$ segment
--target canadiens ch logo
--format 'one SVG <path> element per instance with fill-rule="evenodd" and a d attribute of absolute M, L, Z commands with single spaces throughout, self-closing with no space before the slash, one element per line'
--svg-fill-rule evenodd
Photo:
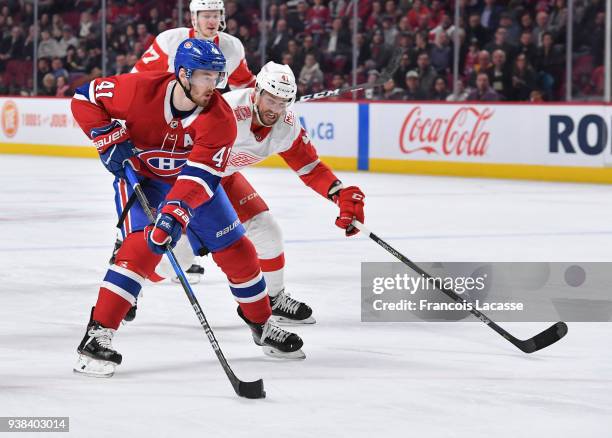
<path fill-rule="evenodd" d="M 146 165 L 149 170 L 156 175 L 163 177 L 172 177 L 178 175 L 187 161 L 190 152 L 173 152 L 157 150 L 141 152 L 138 156 Z"/>

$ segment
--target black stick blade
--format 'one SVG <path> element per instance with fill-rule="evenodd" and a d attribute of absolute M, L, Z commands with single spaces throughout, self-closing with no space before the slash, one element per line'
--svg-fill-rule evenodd
<path fill-rule="evenodd" d="M 521 341 L 516 345 L 525 353 L 531 353 L 547 347 L 563 338 L 568 332 L 568 327 L 565 322 L 558 322 L 542 332 L 527 340 Z"/>
<path fill-rule="evenodd" d="M 250 382 L 239 381 L 237 387 L 234 387 L 238 395 L 250 399 L 258 399 L 265 398 L 266 394 L 264 387 L 263 381 L 264 380 L 260 379 L 256 381 Z"/>

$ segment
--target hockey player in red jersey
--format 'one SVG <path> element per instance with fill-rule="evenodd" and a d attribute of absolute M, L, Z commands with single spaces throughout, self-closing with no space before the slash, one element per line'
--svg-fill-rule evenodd
<path fill-rule="evenodd" d="M 205 39 L 213 42 L 220 48 L 226 59 L 228 76 L 228 83 L 231 89 L 251 87 L 255 84 L 255 78 L 249 68 L 245 59 L 245 50 L 239 39 L 224 32 L 225 26 L 225 9 L 223 0 L 191 0 L 190 5 L 192 28 L 178 28 L 165 31 L 158 35 L 133 68 L 133 72 L 152 71 L 174 71 L 174 56 L 180 42 L 187 38 Z"/>
<path fill-rule="evenodd" d="M 154 271 L 162 256 L 166 243 L 174 247 L 185 233 L 194 252 L 206 247 L 228 278 L 231 291 L 239 305 L 238 313 L 251 329 L 255 342 L 263 347 L 265 353 L 278 357 L 303 358 L 299 336 L 281 329 L 272 323 L 270 305 L 256 252 L 220 184 L 236 134 L 236 123 L 231 109 L 215 88 L 224 86 L 226 77 L 224 56 L 213 42 L 189 39 L 180 44 L 175 57 L 175 73 L 149 72 L 97 79 L 77 89 L 72 102 L 72 111 L 81 128 L 93 141 L 106 168 L 115 175 L 116 203 L 120 214 L 132 190 L 124 180 L 124 164 L 132 165 L 141 179 L 141 185 L 152 206 L 157 206 L 157 220 L 150 225 L 140 205 L 132 205 L 123 228 L 124 242 L 104 278 L 83 339 L 78 347 L 79 358 L 74 370 L 81 373 L 100 376 L 111 376 L 123 357 L 112 347 L 112 339 L 126 313 L 135 302 L 145 281 Z M 124 127 L 117 119 L 126 121 Z"/>

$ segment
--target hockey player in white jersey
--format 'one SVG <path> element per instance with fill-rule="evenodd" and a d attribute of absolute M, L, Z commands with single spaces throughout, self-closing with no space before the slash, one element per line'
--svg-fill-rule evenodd
<path fill-rule="evenodd" d="M 323 197 L 333 201 L 339 206 L 339 214 L 334 223 L 345 231 L 348 237 L 360 232 L 350 224 L 355 219 L 364 222 L 364 193 L 356 186 L 345 187 L 329 167 L 321 161 L 307 133 L 300 124 L 299 117 L 292 109 L 297 89 L 294 75 L 289 66 L 268 62 L 258 74 L 255 88 L 236 90 L 223 94 L 224 99 L 229 103 L 237 119 L 238 134 L 229 156 L 225 173 L 221 183 L 246 230 L 247 236 L 255 245 L 268 288 L 273 315 L 279 323 L 315 323 L 310 307 L 294 299 L 285 293 L 283 240 L 280 228 L 263 199 L 239 171 L 244 168 L 259 162 L 272 155 L 279 154 L 297 174 L 305 184 Z M 170 272 L 171 266 L 160 267 L 159 271 Z"/>
<path fill-rule="evenodd" d="M 188 38 L 195 38 L 211 40 L 219 47 L 227 60 L 228 82 L 231 89 L 250 87 L 254 86 L 255 78 L 249 68 L 245 59 L 245 51 L 241 42 L 235 37 L 224 32 L 225 26 L 225 9 L 223 0 L 191 0 L 190 5 L 192 28 L 178 28 L 165 31 L 158 35 L 133 68 L 132 72 L 149 71 L 174 71 L 174 56 L 180 43 Z"/>

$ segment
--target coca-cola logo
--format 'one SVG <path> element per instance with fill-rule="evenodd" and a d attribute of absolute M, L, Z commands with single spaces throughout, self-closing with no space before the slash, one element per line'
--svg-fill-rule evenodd
<path fill-rule="evenodd" d="M 428 154 L 437 154 L 447 156 L 482 156 L 486 155 L 490 140 L 490 133 L 486 128 L 486 123 L 493 115 L 495 111 L 490 108 L 460 107 L 448 118 L 422 116 L 423 110 L 421 106 L 416 106 L 408 113 L 401 127 L 399 139 L 400 150 L 407 155 L 417 152 L 424 152 Z"/>

